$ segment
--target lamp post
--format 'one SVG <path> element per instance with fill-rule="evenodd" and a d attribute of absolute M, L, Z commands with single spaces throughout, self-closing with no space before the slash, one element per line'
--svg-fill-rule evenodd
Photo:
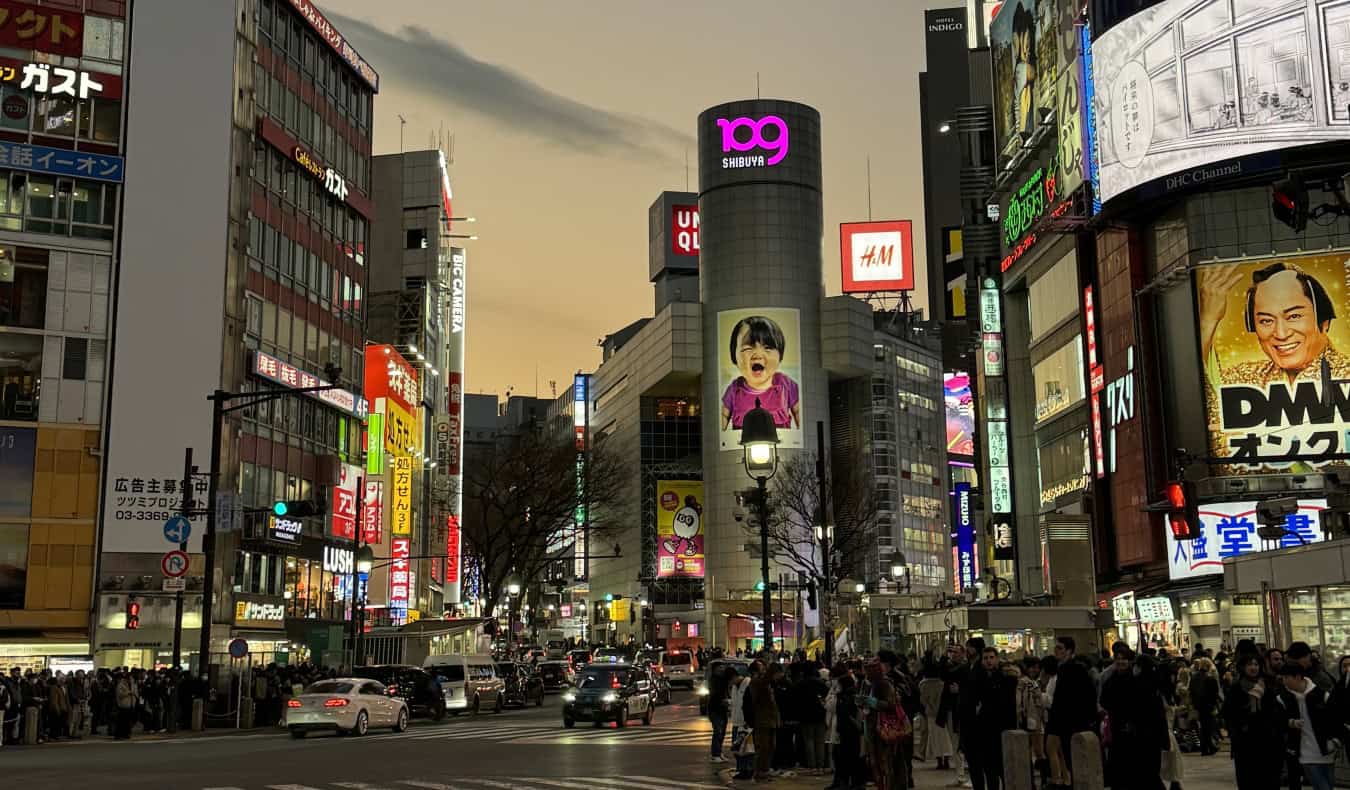
<path fill-rule="evenodd" d="M 353 592 L 355 609 L 353 619 L 353 667 L 364 664 L 364 619 L 368 579 L 374 565 L 374 552 L 368 544 L 357 549 L 355 560 L 355 567 L 357 578 Z"/>
<path fill-rule="evenodd" d="M 508 638 L 507 643 L 509 647 L 515 639 L 515 634 L 514 627 L 515 617 L 513 603 L 513 599 L 520 594 L 521 587 L 518 582 L 513 581 L 508 584 L 506 589 L 508 596 Z"/>
<path fill-rule="evenodd" d="M 762 608 L 765 650 L 773 650 L 773 627 L 769 577 L 767 481 L 775 475 L 778 462 L 777 446 L 779 441 L 773 417 L 756 399 L 755 407 L 746 413 L 743 419 L 740 441 L 744 452 L 744 463 L 747 473 L 757 484 L 760 515 L 761 568 L 762 586 Z"/>

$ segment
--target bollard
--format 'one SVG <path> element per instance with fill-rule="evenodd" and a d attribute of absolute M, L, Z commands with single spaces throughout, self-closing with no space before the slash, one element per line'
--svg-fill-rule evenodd
<path fill-rule="evenodd" d="M 23 711 L 23 743 L 26 745 L 37 745 L 39 737 L 39 713 L 37 708 L 33 707 L 26 707 Z"/>
<path fill-rule="evenodd" d="M 251 729 L 254 725 L 254 702 L 251 698 L 245 697 L 240 703 L 241 722 L 239 726 L 243 729 Z"/>
<path fill-rule="evenodd" d="M 1002 737 L 1003 776 L 1005 790 L 1034 790 L 1030 744 L 1030 734 L 1023 729 L 1003 731 Z"/>
<path fill-rule="evenodd" d="M 205 704 L 203 699 L 192 699 L 191 722 L 191 730 L 198 732 L 204 730 L 205 716 Z"/>
<path fill-rule="evenodd" d="M 1104 790 L 1104 771 L 1101 745 L 1098 736 L 1090 731 L 1073 734 L 1071 742 L 1073 790 Z"/>

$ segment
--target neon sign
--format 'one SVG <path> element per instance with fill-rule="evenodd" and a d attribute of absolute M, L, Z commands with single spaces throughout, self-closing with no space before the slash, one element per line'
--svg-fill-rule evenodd
<path fill-rule="evenodd" d="M 789 149 L 789 133 L 787 123 L 778 116 L 768 115 L 756 120 L 744 116 L 733 120 L 717 119 L 717 123 L 722 132 L 722 153 L 743 152 L 761 149 L 772 154 L 767 157 L 763 154 L 722 157 L 722 169 L 771 166 L 778 164 L 786 157 Z M 773 140 L 766 139 L 763 132 L 766 126 L 778 130 Z M 750 135 L 747 141 L 738 140 L 737 131 L 743 128 L 749 129 Z"/>

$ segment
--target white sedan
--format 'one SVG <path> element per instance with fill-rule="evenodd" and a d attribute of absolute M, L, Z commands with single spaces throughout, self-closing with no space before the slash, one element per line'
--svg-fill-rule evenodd
<path fill-rule="evenodd" d="M 287 704 L 286 724 L 294 738 L 303 738 L 311 730 L 331 730 L 363 736 L 373 727 L 391 727 L 396 732 L 407 731 L 410 713 L 405 701 L 390 695 L 391 689 L 376 681 L 359 678 L 339 678 L 312 683 L 300 696 L 290 699 Z"/>

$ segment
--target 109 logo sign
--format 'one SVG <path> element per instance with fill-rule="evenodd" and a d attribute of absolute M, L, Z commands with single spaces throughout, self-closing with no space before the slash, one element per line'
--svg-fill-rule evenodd
<path fill-rule="evenodd" d="M 723 169 L 772 166 L 777 164 L 785 158 L 789 149 L 789 133 L 787 123 L 779 116 L 767 115 L 757 120 L 746 117 L 731 119 L 716 119 L 722 134 L 722 153 L 753 151 L 759 149 L 769 154 L 762 153 L 739 156 L 724 156 L 721 161 Z M 773 139 L 767 139 L 765 135 L 766 126 L 774 130 Z M 748 130 L 748 135 L 740 130 Z"/>

